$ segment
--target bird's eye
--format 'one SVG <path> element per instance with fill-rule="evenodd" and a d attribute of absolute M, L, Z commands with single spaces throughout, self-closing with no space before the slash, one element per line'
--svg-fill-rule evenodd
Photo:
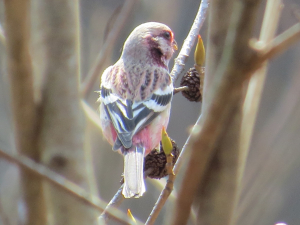
<path fill-rule="evenodd" d="M 168 31 L 167 31 L 163 33 L 163 37 L 167 39 L 168 40 L 170 40 L 171 36 L 170 32 Z"/>

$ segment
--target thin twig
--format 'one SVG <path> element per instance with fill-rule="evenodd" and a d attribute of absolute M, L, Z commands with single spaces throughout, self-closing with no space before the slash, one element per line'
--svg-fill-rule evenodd
<path fill-rule="evenodd" d="M 175 60 L 175 64 L 172 70 L 171 75 L 174 83 L 176 80 L 180 73 L 181 74 L 184 69 L 184 65 L 190 53 L 191 49 L 202 26 L 205 20 L 209 3 L 209 0 L 202 0 L 193 24 L 180 52 L 178 57 Z M 173 189 L 174 180 L 182 162 L 183 156 L 186 152 L 186 146 L 189 141 L 192 134 L 196 129 L 200 120 L 200 116 L 193 128 L 193 130 L 182 150 L 176 163 L 174 167 L 174 171 L 169 176 L 167 183 L 165 187 L 161 193 L 152 211 L 147 220 L 146 224 L 153 224 L 155 221 L 166 201 L 170 195 Z M 186 90 L 186 87 L 174 88 L 174 94 L 179 93 L 177 92 Z"/>
<path fill-rule="evenodd" d="M 184 91 L 188 91 L 189 89 L 189 87 L 187 86 L 180 86 L 182 87 L 174 88 L 173 93 L 174 95 L 180 92 Z"/>
<path fill-rule="evenodd" d="M 267 69 L 267 63 L 265 63 L 260 69 L 256 71 L 254 75 L 250 79 L 243 107 L 243 115 L 241 127 L 241 138 L 240 145 L 241 159 L 240 164 L 241 166 L 239 176 L 239 183 L 241 183 L 242 177 L 244 173 L 247 158 L 253 133 L 255 123 L 259 106 L 261 100 L 263 88 L 264 87 Z M 274 37 L 278 26 L 278 22 L 281 15 L 282 7 L 282 0 L 268 0 L 266 6 L 262 27 L 261 28 L 259 42 L 263 44 L 263 45 L 267 45 Z M 241 194 L 242 189 L 242 185 L 239 185 L 238 194 L 238 198 L 235 204 L 235 210 L 237 210 L 238 200 Z M 234 219 L 234 224 L 236 223 L 237 215 L 236 213 Z"/>
<path fill-rule="evenodd" d="M 0 197 L 0 217 L 2 220 L 3 225 L 9 225 L 11 224 L 8 217 L 4 211 L 3 205 Z"/>
<path fill-rule="evenodd" d="M 153 208 L 145 224 L 146 225 L 153 225 L 155 222 L 158 216 L 164 205 L 171 193 L 173 189 L 175 177 L 175 175 L 173 171 L 173 156 L 174 155 L 170 154 L 166 156 L 167 160 L 166 167 L 168 175 L 168 179 L 165 187 L 161 193 L 157 201 L 157 202 Z"/>
<path fill-rule="evenodd" d="M 106 202 L 94 196 L 93 196 L 82 188 L 60 175 L 50 170 L 46 167 L 41 164 L 39 164 L 28 158 L 19 154 L 13 154 L 9 152 L 6 152 L 0 149 L 0 157 L 1 157 L 9 161 L 18 165 L 23 168 L 48 181 L 52 184 L 56 186 L 63 190 L 85 204 L 89 205 L 102 212 L 106 206 Z M 128 224 L 129 219 L 128 219 L 126 214 L 125 214 L 119 210 L 115 209 L 111 209 L 106 212 L 111 216 L 111 217 L 120 222 L 124 224 Z"/>
<path fill-rule="evenodd" d="M 257 60 L 258 62 L 265 61 L 269 59 L 274 57 L 274 56 L 279 54 L 298 41 L 299 41 L 300 37 L 300 23 L 297 23 L 281 34 L 274 38 L 272 42 L 260 51 L 259 49 L 258 52 L 260 55 Z"/>
<path fill-rule="evenodd" d="M 170 74 L 172 78 L 173 82 L 175 82 L 180 74 L 183 72 L 185 64 L 190 54 L 190 52 L 193 46 L 206 17 L 207 11 L 209 4 L 209 0 L 202 0 L 200 5 L 196 16 L 192 26 L 188 35 L 184 42 L 180 52 L 178 56 L 175 60 L 175 63 L 173 68 Z"/>
<path fill-rule="evenodd" d="M 99 53 L 92 67 L 85 78 L 81 85 L 81 93 L 83 97 L 86 97 L 90 92 L 95 82 L 97 77 L 100 76 L 100 73 L 105 61 L 110 53 L 113 46 L 114 46 L 117 39 L 129 16 L 135 2 L 135 0 L 126 0 L 116 21 L 106 40 Z"/>
<path fill-rule="evenodd" d="M 5 47 L 6 44 L 5 33 L 1 24 L 0 25 L 0 40 Z"/>
<path fill-rule="evenodd" d="M 107 223 L 111 216 L 109 213 L 109 211 L 110 209 L 119 207 L 120 205 L 123 201 L 125 199 L 122 193 L 123 187 L 123 183 L 120 188 L 119 188 L 117 192 L 106 207 L 105 208 L 101 215 L 99 216 L 98 221 L 99 221 L 101 225 L 101 223 Z"/>

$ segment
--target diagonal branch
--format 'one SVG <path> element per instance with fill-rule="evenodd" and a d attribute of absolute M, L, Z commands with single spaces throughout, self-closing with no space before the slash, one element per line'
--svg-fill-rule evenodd
<path fill-rule="evenodd" d="M 255 44 L 253 48 L 257 49 L 258 56 L 256 56 L 255 62 L 253 62 L 254 66 L 253 70 L 255 70 L 260 66 L 262 61 L 265 61 L 279 54 L 295 43 L 300 40 L 300 23 L 297 23 L 284 32 L 273 39 L 270 43 L 270 44 L 266 45 L 265 48 L 255 48 Z"/>
<path fill-rule="evenodd" d="M 5 225 L 11 225 L 11 224 L 7 215 L 5 214 L 3 206 L 1 199 L 2 200 L 0 197 L 0 217 L 2 220 L 2 224 Z"/>
<path fill-rule="evenodd" d="M 123 183 L 120 188 L 119 188 L 117 192 L 106 207 L 105 208 L 101 215 L 99 216 L 98 221 L 101 224 L 107 223 L 111 216 L 110 214 L 109 216 L 109 210 L 119 207 L 125 198 L 124 197 L 122 193 L 123 187 Z"/>
<path fill-rule="evenodd" d="M 161 193 L 157 201 L 157 202 L 153 208 L 145 224 L 146 225 L 153 225 L 155 222 L 159 214 L 168 198 L 172 192 L 173 190 L 175 175 L 173 171 L 173 156 L 174 155 L 170 154 L 166 156 L 167 158 L 166 168 L 167 170 L 168 175 L 168 179 L 165 187 Z"/>
<path fill-rule="evenodd" d="M 0 40 L 4 46 L 6 45 L 5 34 L 2 26 L 0 23 Z"/>
<path fill-rule="evenodd" d="M 191 49 L 202 26 L 204 22 L 206 17 L 209 4 L 209 0 L 202 0 L 193 24 L 185 40 L 182 48 L 178 56 L 175 60 L 175 64 L 172 70 L 171 75 L 174 83 L 178 76 L 182 73 L 184 69 L 184 65 L 190 53 Z M 198 127 L 198 123 L 200 120 L 199 118 L 194 126 L 191 134 L 188 138 L 180 153 L 179 157 L 176 162 L 174 166 L 174 173 L 169 175 L 167 183 L 165 187 L 162 191 L 152 211 L 147 220 L 146 224 L 153 224 L 155 221 L 166 201 L 170 195 L 173 189 L 173 185 L 180 167 L 183 159 L 183 155 L 186 155 L 186 147 L 194 130 Z M 175 94 L 186 89 L 187 87 L 180 88 L 174 89 L 174 94 Z"/>
<path fill-rule="evenodd" d="M 202 0 L 200 5 L 196 16 L 192 26 L 188 35 L 184 42 L 180 52 L 178 56 L 175 60 L 175 63 L 173 68 L 170 74 L 172 78 L 173 82 L 175 82 L 180 74 L 184 71 L 184 67 L 187 60 L 190 54 L 190 52 L 193 46 L 201 28 L 205 20 L 209 4 L 209 0 Z"/>
<path fill-rule="evenodd" d="M 121 30 L 129 17 L 132 8 L 136 0 L 126 0 L 112 29 L 109 33 L 109 34 L 96 59 L 95 62 L 85 78 L 84 79 L 81 85 L 81 93 L 83 97 L 86 97 L 90 92 L 98 76 L 100 76 L 100 73 L 105 61 L 110 53 L 113 46 L 114 46 L 118 36 L 120 34 Z"/>
<path fill-rule="evenodd" d="M 252 31 L 254 14 L 256 11 L 259 1 L 234 1 L 235 4 L 232 10 L 232 14 L 227 36 L 226 37 L 223 52 L 217 69 L 214 75 L 214 78 L 207 93 L 205 101 L 207 106 L 202 113 L 200 123 L 201 129 L 192 136 L 190 146 L 191 150 L 191 154 L 188 161 L 186 170 L 179 193 L 172 222 L 173 225 L 185 224 L 187 222 L 193 200 L 197 191 L 205 186 L 204 179 L 213 156 L 215 156 L 216 148 L 221 142 L 221 135 L 225 134 L 224 130 L 229 123 L 236 124 L 232 119 L 231 114 L 238 115 L 242 86 L 243 82 L 248 78 L 239 70 L 239 66 L 243 65 L 249 57 L 244 51 L 244 55 L 239 54 L 248 47 L 248 41 Z M 220 223 L 214 223 L 211 221 L 219 221 L 217 217 L 208 221 L 201 221 L 206 224 L 222 224 Z M 226 212 L 231 213 L 227 208 L 232 206 L 226 202 Z M 223 221 L 224 225 L 229 221 Z M 215 211 L 220 208 L 214 208 Z M 238 59 L 239 62 L 234 61 Z M 227 220 L 230 215 L 225 219 Z"/>
<path fill-rule="evenodd" d="M 46 167 L 41 164 L 35 162 L 27 157 L 18 154 L 14 154 L 0 150 L 0 157 L 1 157 L 13 163 L 18 165 L 24 169 L 33 173 L 37 176 L 46 180 L 55 186 L 63 190 L 83 203 L 89 205 L 102 212 L 106 206 L 106 202 L 94 196 L 93 196 L 82 188 L 60 175 L 50 170 Z M 111 217 L 120 222 L 127 225 L 129 220 L 126 214 L 125 214 L 119 210 L 115 209 L 111 209 L 106 211 Z"/>

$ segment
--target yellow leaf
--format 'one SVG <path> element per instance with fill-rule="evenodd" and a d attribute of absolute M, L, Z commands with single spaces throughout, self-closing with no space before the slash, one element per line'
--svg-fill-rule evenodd
<path fill-rule="evenodd" d="M 132 214 L 130 209 L 128 209 L 127 212 L 128 217 L 133 221 L 133 224 L 136 224 L 136 221 L 133 215 Z"/>
<path fill-rule="evenodd" d="M 204 65 L 205 59 L 205 49 L 203 43 L 203 41 L 200 35 L 198 35 L 198 40 L 194 55 L 195 64 L 201 67 Z"/>
<path fill-rule="evenodd" d="M 165 154 L 167 155 L 171 154 L 172 150 L 173 150 L 173 146 L 171 141 L 164 127 L 163 126 L 162 133 L 162 141 L 161 139 L 163 149 Z"/>

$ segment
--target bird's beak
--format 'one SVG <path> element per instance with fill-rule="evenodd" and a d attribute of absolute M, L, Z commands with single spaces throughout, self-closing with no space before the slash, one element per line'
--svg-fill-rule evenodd
<path fill-rule="evenodd" d="M 178 50 L 178 48 L 177 43 L 175 39 L 173 39 L 172 46 L 173 50 L 176 50 L 174 51 Z"/>

